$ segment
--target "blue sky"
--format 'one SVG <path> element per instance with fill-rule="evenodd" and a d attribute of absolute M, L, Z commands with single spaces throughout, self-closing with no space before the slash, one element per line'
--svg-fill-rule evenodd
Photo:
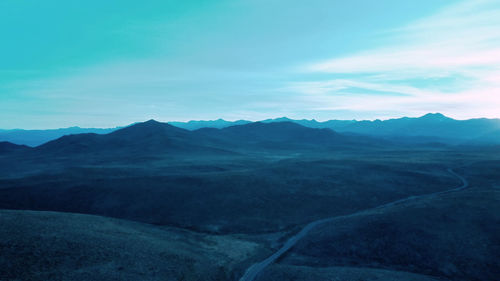
<path fill-rule="evenodd" d="M 339 1 L 327 0 L 298 1 L 292 0 L 150 1 L 108 1 L 2 0 L 0 6 L 0 128 L 56 128 L 76 125 L 86 127 L 111 127 L 153 118 L 164 121 L 200 119 L 256 120 L 282 116 L 323 120 L 332 119 L 370 119 L 420 115 L 430 112 L 441 112 L 456 118 L 500 117 L 500 0 L 422 0 L 418 1 L 372 0 Z"/>

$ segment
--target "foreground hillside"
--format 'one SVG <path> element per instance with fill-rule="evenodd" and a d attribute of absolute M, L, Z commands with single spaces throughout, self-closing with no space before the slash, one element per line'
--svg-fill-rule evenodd
<path fill-rule="evenodd" d="M 259 254 L 262 250 L 257 244 L 225 236 L 210 236 L 173 228 L 165 228 L 96 216 L 51 212 L 17 211 L 0 210 L 0 280 L 95 280 L 218 280 L 233 280 L 232 272 L 236 267 L 244 265 L 246 260 Z"/>
<path fill-rule="evenodd" d="M 353 216 L 341 217 L 331 222 L 319 226 L 313 230 L 281 261 L 281 265 L 269 269 L 265 277 L 259 280 L 276 280 L 272 278 L 290 280 L 319 280 L 311 277 L 310 273 L 323 278 L 345 269 L 339 270 L 339 266 L 360 268 L 377 268 L 416 273 L 453 280 L 496 280 L 500 273 L 500 196 L 499 188 L 474 186 L 466 190 L 420 198 L 400 204 L 364 212 Z M 352 280 L 348 278 L 338 280 Z"/>

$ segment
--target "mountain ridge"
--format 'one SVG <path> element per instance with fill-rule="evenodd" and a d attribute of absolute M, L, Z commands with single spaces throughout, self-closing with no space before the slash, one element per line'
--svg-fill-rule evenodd
<path fill-rule="evenodd" d="M 216 154 L 237 153 L 242 150 L 250 149 L 266 149 L 270 148 L 277 149 L 304 148 L 322 149 L 334 145 L 347 145 L 356 143 L 353 138 L 344 136 L 326 128 L 320 129 L 306 127 L 293 122 L 275 122 L 269 123 L 257 122 L 232 126 L 220 129 L 214 128 L 204 128 L 192 131 L 176 127 L 167 123 L 151 120 L 144 122 L 136 123 L 105 135 L 90 133 L 66 135 L 29 150 L 33 153 L 54 154 L 63 156 L 76 154 L 85 155 L 89 154 L 96 155 L 100 159 L 104 157 L 126 157 L 132 155 L 139 157 L 155 157 L 165 154 Z"/>
<path fill-rule="evenodd" d="M 382 120 L 336 120 L 318 121 L 314 119 L 291 119 L 287 117 L 282 117 L 254 122 L 246 120 L 228 121 L 222 119 L 203 121 L 205 120 L 194 120 L 187 122 L 160 122 L 153 120 L 131 124 L 127 126 L 107 129 L 99 129 L 74 127 L 51 130 L 0 130 L 0 141 L 5 141 L 20 145 L 37 146 L 56 139 L 62 136 L 83 133 L 93 133 L 102 135 L 119 131 L 124 128 L 128 128 L 139 123 L 155 122 L 190 131 L 195 131 L 205 128 L 211 128 L 222 129 L 234 126 L 256 123 L 267 123 L 292 122 L 310 128 L 331 129 L 339 133 L 343 133 L 369 136 L 381 138 L 404 138 L 411 141 L 413 137 L 417 142 L 425 140 L 455 144 L 500 144 L 500 138 L 496 137 L 500 134 L 500 119 L 478 118 L 459 120 L 448 117 L 440 113 L 429 113 L 419 117 L 405 117 Z"/>

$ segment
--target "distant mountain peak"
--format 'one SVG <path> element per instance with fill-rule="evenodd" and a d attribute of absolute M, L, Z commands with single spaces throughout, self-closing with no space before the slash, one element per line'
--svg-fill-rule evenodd
<path fill-rule="evenodd" d="M 149 120 L 141 123 L 146 124 L 162 124 L 162 123 L 153 119 L 151 119 Z"/>
<path fill-rule="evenodd" d="M 274 119 L 275 121 L 282 122 L 286 122 L 291 121 L 291 119 L 287 117 L 283 116 L 284 117 L 281 117 Z"/>
<path fill-rule="evenodd" d="M 169 124 L 160 122 L 153 119 L 150 119 L 150 120 L 142 122 L 138 122 L 131 125 L 120 130 L 118 130 L 115 132 L 122 131 L 130 129 L 155 129 L 164 128 L 170 126 Z"/>
<path fill-rule="evenodd" d="M 150 119 L 150 120 L 143 122 L 136 123 L 130 126 L 142 127 L 153 128 L 170 128 L 168 127 L 176 128 L 176 127 L 171 125 L 168 123 L 166 123 L 154 120 L 155 119 Z"/>
<path fill-rule="evenodd" d="M 168 134 L 184 133 L 185 130 L 174 126 L 167 123 L 160 122 L 153 119 L 143 122 L 135 123 L 129 126 L 115 131 L 110 134 L 113 135 L 122 135 L 137 136 L 137 137 L 146 135 L 159 135 L 157 136 Z"/>
<path fill-rule="evenodd" d="M 441 120 L 448 119 L 452 119 L 440 113 L 428 113 L 420 117 L 421 118 L 426 119 Z"/>
<path fill-rule="evenodd" d="M 288 122 L 295 121 L 287 117 L 283 116 L 284 117 L 280 117 L 272 119 L 266 119 L 261 121 L 257 121 L 257 122 L 266 123 L 283 122 Z"/>

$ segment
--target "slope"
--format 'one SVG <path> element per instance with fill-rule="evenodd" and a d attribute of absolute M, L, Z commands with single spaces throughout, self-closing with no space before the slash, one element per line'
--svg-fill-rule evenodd
<path fill-rule="evenodd" d="M 251 255 L 258 254 L 262 249 L 255 243 L 237 239 L 227 236 L 210 236 L 173 228 L 167 228 L 96 216 L 50 212 L 16 211 L 0 210 L 0 271 L 0 279 L 7 280 L 118 280 L 231 280 L 232 271 Z"/>
<path fill-rule="evenodd" d="M 222 152 L 222 150 L 214 149 L 210 140 L 201 140 L 187 130 L 175 127 L 166 123 L 162 123 L 152 120 L 140 123 L 137 123 L 127 127 L 105 135 L 89 134 L 84 134 L 68 135 L 35 148 L 36 152 L 47 153 L 52 153 L 65 155 L 78 154 L 96 154 L 100 156 L 113 155 L 130 155 L 139 154 L 139 156 L 146 156 L 177 153 L 193 153 L 216 152 Z"/>
<path fill-rule="evenodd" d="M 306 265 L 314 267 L 329 267 L 342 266 L 371 267 L 411 272 L 456 280 L 496 280 L 500 273 L 500 195 L 499 189 L 473 187 L 466 190 L 441 194 L 439 196 L 425 197 L 351 216 L 343 217 L 322 225 L 311 231 L 305 239 L 301 240 L 281 263 L 290 265 Z"/>

